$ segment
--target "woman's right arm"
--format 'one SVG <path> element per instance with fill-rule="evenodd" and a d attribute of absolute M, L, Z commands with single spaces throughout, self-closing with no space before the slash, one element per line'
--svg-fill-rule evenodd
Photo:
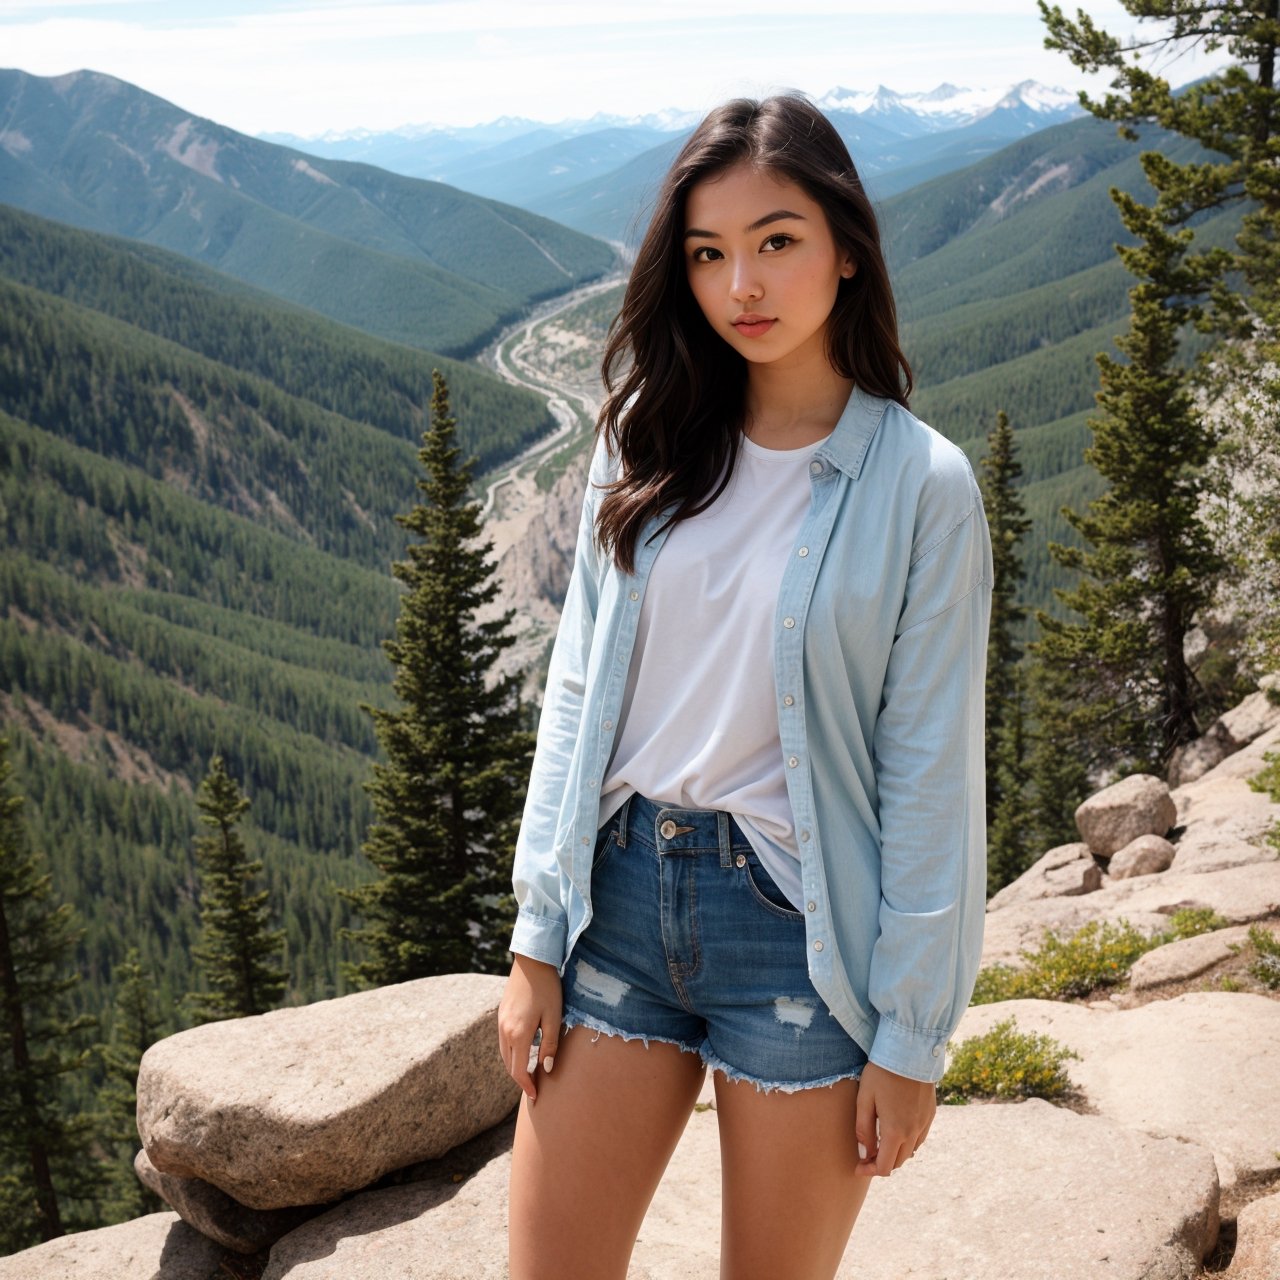
<path fill-rule="evenodd" d="M 594 538 L 594 521 L 599 494 L 594 485 L 608 479 L 603 435 L 597 441 L 588 476 L 569 584 L 550 660 L 533 761 L 514 857 L 513 886 L 519 912 L 509 949 L 516 954 L 499 1009 L 499 1040 L 505 1066 L 532 1100 L 536 1093 L 527 1064 L 535 1033 L 542 1028 L 539 1058 L 546 1070 L 557 1045 L 562 1007 L 559 967 L 563 961 L 567 932 L 566 914 L 560 896 L 560 869 L 554 849 L 570 761 L 579 731 L 597 609 L 601 564 Z"/>

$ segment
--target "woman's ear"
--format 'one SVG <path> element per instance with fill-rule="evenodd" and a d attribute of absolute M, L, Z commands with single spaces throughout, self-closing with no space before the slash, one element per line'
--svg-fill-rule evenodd
<path fill-rule="evenodd" d="M 842 277 L 848 279 L 853 277 L 856 271 L 856 265 L 851 256 L 846 256 L 842 264 L 840 272 Z"/>

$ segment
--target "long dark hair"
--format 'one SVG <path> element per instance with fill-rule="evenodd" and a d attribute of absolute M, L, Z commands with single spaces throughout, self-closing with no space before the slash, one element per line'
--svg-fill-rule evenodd
<path fill-rule="evenodd" d="M 828 356 L 834 369 L 870 393 L 907 405 L 913 377 L 898 342 L 896 310 L 880 243 L 877 220 L 843 140 L 821 111 L 800 95 L 786 94 L 760 100 L 734 99 L 711 111 L 689 138 L 664 179 L 617 316 L 610 327 L 602 368 L 606 397 L 594 433 L 607 432 L 610 453 L 621 456 L 624 474 L 610 485 L 597 514 L 595 537 L 625 573 L 634 571 L 636 541 L 646 519 L 674 502 L 679 505 L 666 524 L 700 513 L 720 495 L 736 460 L 747 382 L 746 363 L 708 324 L 688 286 L 682 246 L 687 195 L 692 185 L 745 160 L 797 184 L 824 209 L 838 248 L 851 253 L 857 269 L 852 279 L 841 279 L 827 331 Z"/>

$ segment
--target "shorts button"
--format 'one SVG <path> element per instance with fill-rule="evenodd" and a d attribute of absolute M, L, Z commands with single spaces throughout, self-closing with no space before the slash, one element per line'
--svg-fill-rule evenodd
<path fill-rule="evenodd" d="M 736 856 L 735 861 L 736 865 L 740 868 L 745 866 L 747 861 L 746 856 L 740 853 Z"/>
<path fill-rule="evenodd" d="M 821 952 L 824 946 L 823 941 L 819 939 L 813 943 L 813 948 L 815 952 Z"/>
<path fill-rule="evenodd" d="M 669 819 L 661 823 L 660 832 L 663 838 L 670 839 L 676 834 L 677 825 L 673 820 Z"/>

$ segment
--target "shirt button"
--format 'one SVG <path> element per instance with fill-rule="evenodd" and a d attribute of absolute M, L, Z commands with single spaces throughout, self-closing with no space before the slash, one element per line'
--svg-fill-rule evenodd
<path fill-rule="evenodd" d="M 783 619 L 783 627 L 790 629 L 795 627 L 795 621 L 793 617 L 788 616 Z"/>
<path fill-rule="evenodd" d="M 591 842 L 590 837 L 585 836 L 581 838 L 584 845 L 589 845 Z"/>
<path fill-rule="evenodd" d="M 783 703 L 788 707 L 794 705 L 794 697 L 788 693 L 783 699 Z"/>
<path fill-rule="evenodd" d="M 811 900 L 807 904 L 807 909 L 810 911 L 816 911 L 816 902 Z"/>
<path fill-rule="evenodd" d="M 940 1056 L 941 1052 L 941 1047 L 936 1045 L 932 1048 L 932 1056 L 936 1057 Z"/>
<path fill-rule="evenodd" d="M 634 600 L 638 599 L 639 593 L 635 590 L 630 591 L 630 599 L 634 601 Z"/>
<path fill-rule="evenodd" d="M 794 768 L 798 766 L 799 761 L 797 757 L 793 755 L 788 759 L 788 763 L 790 767 Z"/>
<path fill-rule="evenodd" d="M 597 783 L 595 779 L 590 779 L 587 784 L 589 789 L 595 789 Z"/>
<path fill-rule="evenodd" d="M 821 473 L 823 469 L 823 464 L 817 460 L 812 460 L 809 466 L 811 474 L 817 475 Z"/>
<path fill-rule="evenodd" d="M 797 554 L 801 557 L 806 557 L 809 553 L 807 547 L 800 547 Z"/>
<path fill-rule="evenodd" d="M 821 952 L 824 946 L 823 941 L 819 939 L 813 943 L 813 948 L 815 952 Z"/>
<path fill-rule="evenodd" d="M 800 840 L 803 842 L 807 842 L 810 838 L 810 832 L 807 830 L 802 830 L 800 833 Z"/>
<path fill-rule="evenodd" d="M 613 720 L 605 720 L 603 723 L 603 729 L 607 731 L 613 728 Z"/>

